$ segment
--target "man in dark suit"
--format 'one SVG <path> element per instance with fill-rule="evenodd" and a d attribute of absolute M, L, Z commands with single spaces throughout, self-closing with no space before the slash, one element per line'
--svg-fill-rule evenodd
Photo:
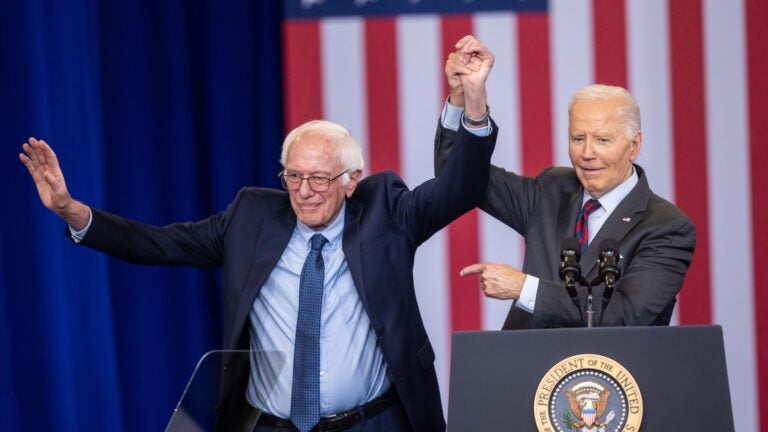
<path fill-rule="evenodd" d="M 573 299 L 562 284 L 559 275 L 561 247 L 565 238 L 576 236 L 581 244 L 581 273 L 590 281 L 598 272 L 597 260 L 601 242 L 609 238 L 618 242 L 621 258 L 619 262 L 620 277 L 604 311 L 600 306 L 605 293 L 605 284 L 594 287 L 595 322 L 605 326 L 623 326 L 668 325 L 695 247 L 695 230 L 691 221 L 677 207 L 651 192 L 644 170 L 634 162 L 640 152 L 642 141 L 639 106 L 630 93 L 619 87 L 592 85 L 581 89 L 573 96 L 569 109 L 569 155 L 574 168 L 554 167 L 543 170 L 537 177 L 525 177 L 492 165 L 488 189 L 479 207 L 524 236 L 526 248 L 522 271 L 505 264 L 485 263 L 470 265 L 461 271 L 461 275 L 478 274 L 485 296 L 515 301 L 502 328 L 512 329 L 584 326 L 588 320 L 585 311 L 586 288 L 580 287 Z M 493 56 L 479 40 L 468 38 L 465 46 L 449 56 L 445 71 L 451 90 L 435 140 L 435 172 L 440 175 L 453 148 L 455 137 L 455 118 L 460 115 L 463 98 L 461 75 L 475 69 L 469 59 Z"/>
<path fill-rule="evenodd" d="M 69 195 L 55 154 L 45 142 L 31 138 L 20 157 L 35 181 L 42 203 L 66 221 L 74 241 L 133 263 L 162 265 L 223 266 L 224 346 L 225 350 L 252 350 L 249 358 L 229 356 L 224 361 L 218 420 L 219 430 L 277 431 L 296 430 L 405 431 L 441 431 L 445 429 L 432 349 L 421 319 L 415 295 L 412 270 L 416 248 L 444 226 L 478 204 L 485 191 L 497 129 L 486 114 L 485 83 L 493 58 L 478 63 L 476 73 L 463 76 L 465 111 L 474 130 L 461 129 L 442 176 L 428 181 L 410 191 L 393 172 L 378 173 L 361 180 L 363 165 L 361 148 L 342 126 L 326 121 L 312 121 L 293 130 L 283 144 L 281 180 L 286 191 L 244 187 L 225 211 L 198 222 L 153 226 L 87 207 Z"/>

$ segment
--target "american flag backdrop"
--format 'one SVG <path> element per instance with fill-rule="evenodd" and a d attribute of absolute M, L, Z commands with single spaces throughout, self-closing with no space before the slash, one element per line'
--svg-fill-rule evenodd
<path fill-rule="evenodd" d="M 324 118 L 346 125 L 362 144 L 368 173 L 392 168 L 412 186 L 432 177 L 433 138 L 439 114 L 448 92 L 443 73 L 444 60 L 460 36 L 475 34 L 497 55 L 488 85 L 490 106 L 500 132 L 493 163 L 531 176 L 550 165 L 570 165 L 567 154 L 567 103 L 579 87 L 595 82 L 625 86 L 638 98 L 642 114 L 644 143 L 638 163 L 645 168 L 653 191 L 679 205 L 696 222 L 698 237 L 696 253 L 676 310 L 675 325 L 718 323 L 723 326 L 736 431 L 768 431 L 768 292 L 758 270 L 768 256 L 768 167 L 768 2 L 761 0 L 324 0 L 285 1 L 284 48 L 285 113 L 287 130 L 309 119 Z M 520 236 L 482 212 L 473 211 L 430 239 L 418 252 L 414 273 L 421 311 L 437 355 L 436 365 L 445 408 L 447 404 L 451 333 L 457 330 L 500 329 L 510 303 L 482 298 L 476 278 L 459 278 L 458 269 L 481 260 L 503 262 L 521 267 L 523 250 Z"/>

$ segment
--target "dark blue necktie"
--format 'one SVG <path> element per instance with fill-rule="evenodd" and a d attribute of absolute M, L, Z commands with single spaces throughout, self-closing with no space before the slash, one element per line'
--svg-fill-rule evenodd
<path fill-rule="evenodd" d="M 320 336 L 320 323 L 324 274 L 324 264 L 321 251 L 327 239 L 320 234 L 315 234 L 311 239 L 311 249 L 305 261 L 300 278 L 300 287 L 298 317 L 296 327 L 292 391 L 290 417 L 295 426 L 302 432 L 307 432 L 319 422 L 320 412 L 319 402 Z"/>
<path fill-rule="evenodd" d="M 579 241 L 581 248 L 582 255 L 587 248 L 589 239 L 588 216 L 601 207 L 601 205 L 598 200 L 590 199 L 583 206 L 579 214 L 575 228 L 575 238 Z"/>

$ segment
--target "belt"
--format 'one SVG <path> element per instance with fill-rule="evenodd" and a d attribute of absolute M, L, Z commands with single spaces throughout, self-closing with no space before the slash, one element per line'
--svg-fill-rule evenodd
<path fill-rule="evenodd" d="M 398 395 L 393 385 L 385 394 L 349 411 L 322 417 L 319 422 L 310 432 L 333 432 L 345 430 L 363 421 L 364 419 L 373 417 L 379 414 L 398 401 Z M 293 431 L 298 430 L 290 420 L 286 419 L 263 412 L 260 416 L 257 424 L 260 425 L 282 428 Z"/>

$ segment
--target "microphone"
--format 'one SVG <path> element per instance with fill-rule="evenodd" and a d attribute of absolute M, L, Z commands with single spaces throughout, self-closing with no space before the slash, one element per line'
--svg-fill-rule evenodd
<path fill-rule="evenodd" d="M 605 239 L 600 244 L 600 251 L 598 277 L 605 285 L 602 302 L 602 309 L 604 311 L 612 296 L 616 282 L 620 276 L 620 271 L 618 267 L 620 259 L 619 246 L 617 241 L 612 239 Z M 600 320 L 602 322 L 602 315 Z"/>
<path fill-rule="evenodd" d="M 576 302 L 577 293 L 574 285 L 581 279 L 581 269 L 579 264 L 580 256 L 580 245 L 577 239 L 573 237 L 566 237 L 562 243 L 561 258 L 559 273 L 560 278 L 564 282 L 569 294 L 572 299 Z"/>
<path fill-rule="evenodd" d="M 618 265 L 620 259 L 619 246 L 617 241 L 612 239 L 605 239 L 600 243 L 599 272 L 599 279 L 605 283 L 607 289 L 609 286 L 612 292 L 613 287 L 621 274 Z"/>

